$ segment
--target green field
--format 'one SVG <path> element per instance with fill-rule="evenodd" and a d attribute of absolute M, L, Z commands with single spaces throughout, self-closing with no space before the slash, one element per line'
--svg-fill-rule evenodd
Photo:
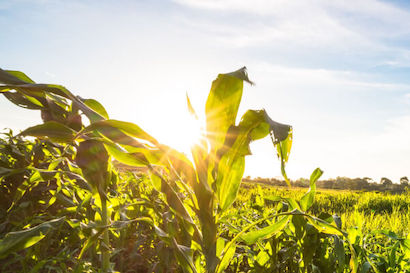
<path fill-rule="evenodd" d="M 390 230 L 399 234 L 405 237 L 410 231 L 410 193 L 398 194 L 393 194 L 378 192 L 366 192 L 342 190 L 318 190 L 315 198 L 315 202 L 310 209 L 310 212 L 315 215 L 325 212 L 339 215 L 342 220 L 343 228 L 347 229 L 351 227 L 360 227 L 366 233 L 378 229 L 385 229 Z M 268 187 L 255 186 L 250 183 L 244 183 L 245 189 L 241 190 L 237 202 L 245 202 L 250 199 L 253 200 L 260 199 L 257 195 L 264 197 L 273 196 L 277 196 L 290 197 L 299 200 L 307 190 L 302 188 Z M 248 191 L 248 187 L 253 190 Z"/>
<path fill-rule="evenodd" d="M 110 119 L 104 107 L 96 100 L 77 97 L 60 85 L 37 84 L 22 72 L 0 70 L 0 90 L 8 100 L 19 106 L 41 112 L 43 123 L 29 128 L 17 135 L 6 131 L 0 139 L 0 272 L 205 272 L 209 273 L 230 272 L 410 272 L 410 197 L 408 189 L 399 194 L 326 190 L 319 190 L 316 185 L 323 172 L 319 167 L 313 171 L 308 181 L 308 188 L 291 188 L 285 169 L 292 145 L 293 133 L 292 127 L 272 120 L 265 110 L 249 110 L 237 121 L 237 114 L 242 95 L 244 81 L 249 83 L 246 68 L 220 75 L 213 82 L 205 107 L 207 132 L 192 149 L 192 160 L 186 155 L 159 142 L 136 124 Z M 242 181 L 245 165 L 245 156 L 250 155 L 249 143 L 265 137 L 270 137 L 277 153 L 282 174 L 289 187 L 267 187 Z M 126 172 L 117 170 L 118 162 L 141 169 L 146 172 Z M 193 116 L 197 115 L 187 96 L 188 109 Z"/>

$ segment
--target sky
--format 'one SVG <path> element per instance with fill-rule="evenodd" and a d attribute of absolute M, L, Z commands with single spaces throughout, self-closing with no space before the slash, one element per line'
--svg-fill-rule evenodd
<path fill-rule="evenodd" d="M 185 96 L 187 92 L 198 114 L 203 116 L 207 97 L 212 81 L 220 73 L 230 72 L 246 66 L 254 86 L 245 84 L 240 114 L 249 109 L 265 109 L 272 119 L 293 126 L 294 134 L 293 145 L 287 169 L 288 176 L 292 179 L 309 176 L 317 166 L 324 171 L 324 178 L 347 177 L 369 177 L 377 181 L 386 176 L 396 182 L 403 176 L 410 176 L 410 54 L 410 5 L 403 1 L 341 1 L 229 0 L 119 1 L 0 0 L 0 68 L 23 71 L 37 82 L 61 84 L 80 97 L 97 99 L 105 106 L 111 118 L 136 123 L 159 140 L 186 151 L 188 115 Z M 266 138 L 251 144 L 252 155 L 247 157 L 245 174 L 254 177 L 280 177 L 280 165 L 270 140 Z M 12 128 L 17 131 L 41 123 L 39 112 L 19 108 L 0 96 L 0 128 Z"/>

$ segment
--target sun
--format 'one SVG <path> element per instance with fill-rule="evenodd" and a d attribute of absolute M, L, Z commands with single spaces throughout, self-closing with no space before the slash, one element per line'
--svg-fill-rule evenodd
<path fill-rule="evenodd" d="M 194 117 L 190 115 L 186 115 L 183 119 L 178 120 L 178 124 L 175 128 L 174 133 L 167 136 L 167 140 L 171 146 L 179 151 L 184 153 L 190 156 L 191 147 L 198 143 L 204 136 L 204 131 L 200 121 Z"/>

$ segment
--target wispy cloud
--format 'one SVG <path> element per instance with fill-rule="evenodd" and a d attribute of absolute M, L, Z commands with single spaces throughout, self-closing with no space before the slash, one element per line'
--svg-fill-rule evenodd
<path fill-rule="evenodd" d="M 316 49 L 320 50 L 325 54 L 342 54 L 346 57 L 363 58 L 362 62 L 368 60 L 375 66 L 405 66 L 410 59 L 406 45 L 409 41 L 395 41 L 410 33 L 410 12 L 392 4 L 375 0 L 351 1 L 326 1 L 322 0 L 302 1 L 280 1 L 258 0 L 253 1 L 239 0 L 228 0 L 224 1 L 214 0 L 174 0 L 178 4 L 197 9 L 208 11 L 214 16 L 199 18 L 185 18 L 185 23 L 189 24 L 203 32 L 212 34 L 221 42 L 234 47 L 269 47 L 280 50 L 293 49 L 303 50 Z M 243 16 L 247 19 L 246 24 L 242 23 Z M 222 19 L 215 18 L 215 14 L 219 14 Z"/>

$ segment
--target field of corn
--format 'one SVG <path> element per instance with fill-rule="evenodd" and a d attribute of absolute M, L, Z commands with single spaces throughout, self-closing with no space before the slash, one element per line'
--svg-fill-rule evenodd
<path fill-rule="evenodd" d="M 343 191 L 318 191 L 315 184 L 323 172 L 318 168 L 310 176 L 310 189 L 267 187 L 241 182 L 250 142 L 269 136 L 276 149 L 284 179 L 289 183 L 285 170 L 292 143 L 292 127 L 272 120 L 264 110 L 249 110 L 237 121 L 237 114 L 242 95 L 244 81 L 251 83 L 244 68 L 231 73 L 220 74 L 213 82 L 205 107 L 206 122 L 203 137 L 192 149 L 192 155 L 188 156 L 159 142 L 152 136 L 133 123 L 110 119 L 106 109 L 95 100 L 77 97 L 61 85 L 37 84 L 22 72 L 0 70 L 0 92 L 12 103 L 40 114 L 44 123 L 28 128 L 17 135 L 6 131 L 0 139 L 0 272 L 248 272 L 410 272 L 410 194 L 392 195 L 385 193 L 359 193 Z M 114 166 L 115 162 L 143 168 L 145 172 L 119 172 Z M 196 118 L 196 113 L 187 97 L 188 111 Z"/>

